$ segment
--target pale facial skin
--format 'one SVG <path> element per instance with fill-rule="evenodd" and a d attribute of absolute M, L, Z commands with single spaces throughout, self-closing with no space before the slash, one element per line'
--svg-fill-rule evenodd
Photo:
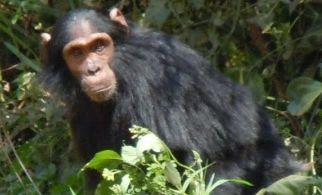
<path fill-rule="evenodd" d="M 113 42 L 111 38 L 108 34 L 104 33 L 94 33 L 92 34 L 84 32 L 82 36 L 73 40 L 66 45 L 63 50 L 63 56 L 66 63 L 69 69 L 75 78 L 80 82 L 82 89 L 93 101 L 100 102 L 104 101 L 109 100 L 114 93 L 116 89 L 116 81 L 115 76 L 111 68 L 111 62 L 113 57 L 114 51 L 114 47 Z M 80 32 L 78 30 L 78 37 Z"/>

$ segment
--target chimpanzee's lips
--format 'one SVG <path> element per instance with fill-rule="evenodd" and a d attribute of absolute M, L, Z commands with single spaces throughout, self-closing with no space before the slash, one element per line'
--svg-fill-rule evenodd
<path fill-rule="evenodd" d="M 111 88 L 111 86 L 107 87 L 105 87 L 93 90 L 97 93 L 104 92 L 110 90 Z"/>

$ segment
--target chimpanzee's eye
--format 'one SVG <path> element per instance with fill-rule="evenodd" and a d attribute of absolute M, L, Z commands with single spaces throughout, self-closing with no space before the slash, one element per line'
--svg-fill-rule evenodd
<path fill-rule="evenodd" d="M 100 39 L 96 41 L 94 47 L 94 51 L 97 52 L 101 52 L 106 48 L 106 44 L 102 39 L 101 41 Z"/>
<path fill-rule="evenodd" d="M 83 53 L 81 49 L 77 47 L 76 47 L 71 50 L 71 54 L 75 57 L 80 57 Z"/>

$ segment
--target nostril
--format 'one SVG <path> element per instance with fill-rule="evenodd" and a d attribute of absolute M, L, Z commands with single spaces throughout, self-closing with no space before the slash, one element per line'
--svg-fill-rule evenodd
<path fill-rule="evenodd" d="M 92 75 L 96 73 L 100 70 L 99 66 L 93 65 L 92 65 L 88 67 L 88 70 L 87 70 L 90 75 Z"/>
<path fill-rule="evenodd" d="M 91 74 L 95 74 L 97 71 L 97 69 L 88 69 L 88 73 Z"/>

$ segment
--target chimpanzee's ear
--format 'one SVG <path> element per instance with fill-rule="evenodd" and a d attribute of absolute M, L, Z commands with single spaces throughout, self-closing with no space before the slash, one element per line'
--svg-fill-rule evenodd
<path fill-rule="evenodd" d="M 46 47 L 46 46 L 50 40 L 51 39 L 51 35 L 47 33 L 43 33 L 41 34 L 42 40 L 42 45 Z"/>
<path fill-rule="evenodd" d="M 128 25 L 122 13 L 119 9 L 115 8 L 113 8 L 110 12 L 110 18 L 111 20 L 119 23 L 125 27 L 128 28 Z"/>
<path fill-rule="evenodd" d="M 42 40 L 41 46 L 42 48 L 42 56 L 44 61 L 47 61 L 48 59 L 48 44 L 51 39 L 51 35 L 47 33 L 43 33 L 41 34 Z"/>

